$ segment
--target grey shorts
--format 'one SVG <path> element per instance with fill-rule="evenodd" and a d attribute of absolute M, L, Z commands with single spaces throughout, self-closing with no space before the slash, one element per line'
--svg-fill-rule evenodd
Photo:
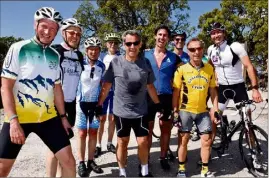
<path fill-rule="evenodd" d="M 194 121 L 198 129 L 200 134 L 210 134 L 212 131 L 212 124 L 209 113 L 207 112 L 202 113 L 198 114 L 195 114 L 190 112 L 184 111 L 180 111 L 179 113 L 181 120 L 181 128 L 179 128 L 179 132 L 190 132 L 192 129 L 192 125 Z"/>

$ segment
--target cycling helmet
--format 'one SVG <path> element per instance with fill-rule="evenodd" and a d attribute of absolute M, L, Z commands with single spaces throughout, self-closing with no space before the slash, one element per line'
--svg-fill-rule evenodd
<path fill-rule="evenodd" d="M 210 35 L 212 31 L 218 30 L 225 31 L 225 29 L 226 31 L 225 26 L 218 22 L 213 22 L 215 23 L 210 24 L 210 26 L 208 30 L 208 32 Z"/>
<path fill-rule="evenodd" d="M 81 29 L 82 32 L 82 28 L 81 24 L 76 20 L 78 19 L 73 18 L 69 18 L 67 19 L 63 21 L 62 20 L 61 26 L 62 24 L 61 28 L 61 32 L 62 31 L 66 29 L 71 26 L 78 27 Z"/>
<path fill-rule="evenodd" d="M 173 37 L 177 35 L 182 35 L 184 38 L 185 40 L 187 38 L 187 34 L 183 31 L 181 30 L 177 30 L 173 32 L 175 33 L 172 34 L 172 38 Z"/>
<path fill-rule="evenodd" d="M 100 47 L 101 49 L 101 42 L 99 38 L 97 37 L 91 37 L 87 39 L 86 39 L 84 43 L 85 50 L 86 49 L 89 47 Z"/>
<path fill-rule="evenodd" d="M 109 33 L 108 35 L 107 33 L 104 39 L 104 41 L 107 41 L 105 42 L 110 41 L 119 41 L 120 42 L 121 37 L 119 37 L 121 36 L 115 33 Z"/>
<path fill-rule="evenodd" d="M 63 19 L 59 12 L 54 9 L 50 7 L 43 7 L 39 9 L 35 12 L 34 19 L 36 21 L 38 21 L 42 19 L 48 19 L 55 22 L 59 25 L 60 25 Z"/>

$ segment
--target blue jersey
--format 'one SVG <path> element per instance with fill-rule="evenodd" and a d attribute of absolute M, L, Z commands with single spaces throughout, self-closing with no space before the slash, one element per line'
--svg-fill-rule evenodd
<path fill-rule="evenodd" d="M 100 61 L 98 59 L 94 65 L 95 66 L 91 66 L 88 61 L 88 59 L 85 59 L 84 62 L 84 71 L 82 71 L 78 87 L 77 94 L 77 101 L 82 102 L 97 102 L 98 100 L 99 95 L 101 87 L 101 82 L 105 69 L 105 65 Z"/>
<path fill-rule="evenodd" d="M 146 57 L 149 61 L 151 65 L 156 79 L 154 83 L 154 85 L 156 89 L 158 95 L 163 94 L 172 94 L 172 86 L 171 82 L 173 81 L 174 74 L 176 70 L 177 66 L 181 61 L 179 57 L 174 53 L 170 51 L 168 51 L 167 50 L 166 55 L 161 64 L 160 69 L 158 66 L 156 60 L 154 56 L 154 49 L 152 49 L 148 51 L 145 51 L 145 59 Z"/>
<path fill-rule="evenodd" d="M 184 52 L 178 57 L 180 57 L 182 62 L 185 64 L 189 62 L 190 60 L 189 56 L 186 52 L 182 51 Z"/>

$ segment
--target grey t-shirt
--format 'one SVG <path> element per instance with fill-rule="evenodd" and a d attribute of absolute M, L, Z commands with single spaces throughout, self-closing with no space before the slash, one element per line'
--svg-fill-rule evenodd
<path fill-rule="evenodd" d="M 140 58 L 134 62 L 127 61 L 124 56 L 118 56 L 112 60 L 108 69 L 104 75 L 103 81 L 105 82 L 114 83 L 115 87 L 114 91 L 113 106 L 113 113 L 117 116 L 124 118 L 138 118 L 143 116 L 147 114 L 147 101 L 146 97 L 147 89 L 146 85 L 154 82 L 155 78 L 150 64 L 148 60 L 144 58 Z"/>

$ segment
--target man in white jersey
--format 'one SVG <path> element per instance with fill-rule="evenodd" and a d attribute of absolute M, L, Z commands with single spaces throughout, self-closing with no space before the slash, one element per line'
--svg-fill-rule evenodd
<path fill-rule="evenodd" d="M 101 146 L 102 138 L 104 130 L 104 125 L 108 114 L 108 119 L 109 123 L 108 124 L 108 134 L 107 147 L 107 151 L 114 153 L 116 152 L 116 148 L 115 147 L 112 143 L 113 136 L 115 131 L 115 124 L 113 114 L 113 96 L 114 94 L 113 90 L 113 86 L 110 90 L 108 95 L 106 99 L 103 104 L 103 113 L 100 117 L 100 126 L 98 130 L 98 140 L 96 148 L 95 157 L 98 157 L 101 153 Z M 106 55 L 101 59 L 105 65 L 107 71 L 111 61 L 116 57 L 120 55 L 119 48 L 120 41 L 120 36 L 115 33 L 110 33 L 105 36 L 104 40 L 106 43 L 107 50 L 108 50 Z"/>
<path fill-rule="evenodd" d="M 28 135 L 34 131 L 55 155 L 63 168 L 62 177 L 75 177 L 76 173 L 75 166 L 75 162 L 68 137 L 70 126 L 65 113 L 64 102 L 64 98 L 60 78 L 60 73 L 59 56 L 55 49 L 51 48 L 50 45 L 54 39 L 59 29 L 62 18 L 59 12 L 50 7 L 43 7 L 35 12 L 34 21 L 35 37 L 31 39 L 18 42 L 13 44 L 10 48 L 5 60 L 1 76 L 2 80 L 1 92 L 4 106 L 5 118 L 5 122 L 1 131 L 0 138 L 0 178 L 8 175 L 22 146 L 25 142 Z M 58 113 L 58 117 L 55 107 L 56 106 Z"/>
<path fill-rule="evenodd" d="M 65 107 L 69 124 L 73 127 L 75 123 L 76 109 L 76 99 L 75 101 L 76 96 L 77 88 L 79 80 L 83 67 L 82 62 L 83 64 L 83 55 L 78 49 L 82 33 L 82 28 L 80 24 L 76 19 L 72 18 L 68 18 L 62 22 L 61 32 L 63 39 L 63 43 L 51 46 L 55 48 L 60 55 L 60 67 L 62 71 L 62 87 L 64 95 Z M 49 151 L 47 156 L 47 160 L 46 171 L 48 177 L 55 177 L 57 169 L 57 160 L 53 152 Z M 58 169 L 59 174 L 62 174 L 59 172 L 62 169 Z"/>
<path fill-rule="evenodd" d="M 254 66 L 252 64 L 243 46 L 239 42 L 234 42 L 230 45 L 227 44 L 225 26 L 217 22 L 210 25 L 209 33 L 214 44 L 209 47 L 207 52 L 210 63 L 214 65 L 218 84 L 219 86 L 218 97 L 219 103 L 218 105 L 221 112 L 225 110 L 229 100 L 232 99 L 234 103 L 238 103 L 244 100 L 248 100 L 248 95 L 245 86 L 242 69 L 242 63 L 247 71 L 249 77 L 251 81 L 252 91 L 252 99 L 256 102 L 261 102 L 262 98 L 260 93 L 258 89 L 258 84 L 257 77 Z M 212 135 L 214 140 L 215 135 L 216 131 L 216 126 L 217 125 L 213 124 L 213 131 Z"/>

